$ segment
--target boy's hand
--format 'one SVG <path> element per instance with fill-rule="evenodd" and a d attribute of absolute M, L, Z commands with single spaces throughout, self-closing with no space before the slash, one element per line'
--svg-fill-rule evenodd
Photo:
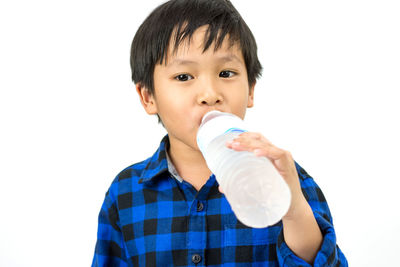
<path fill-rule="evenodd" d="M 244 132 L 232 140 L 227 142 L 226 146 L 237 151 L 247 151 L 252 152 L 257 156 L 264 156 L 271 160 L 272 163 L 287 183 L 290 189 L 292 197 L 290 207 L 283 219 L 295 220 L 299 215 L 304 214 L 305 209 L 309 208 L 307 201 L 302 193 L 298 175 L 291 153 L 275 146 L 260 133 L 250 132 Z"/>

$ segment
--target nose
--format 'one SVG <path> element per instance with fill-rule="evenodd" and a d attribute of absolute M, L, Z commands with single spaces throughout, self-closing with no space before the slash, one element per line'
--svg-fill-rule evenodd
<path fill-rule="evenodd" d="M 223 97 L 221 93 L 218 89 L 216 84 L 209 80 L 209 81 L 202 83 L 200 90 L 200 92 L 198 95 L 198 101 L 197 101 L 199 105 L 205 105 L 212 106 L 216 104 L 221 104 L 223 101 Z"/>

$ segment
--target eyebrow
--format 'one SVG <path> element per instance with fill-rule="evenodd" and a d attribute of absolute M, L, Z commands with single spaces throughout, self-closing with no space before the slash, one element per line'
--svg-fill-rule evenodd
<path fill-rule="evenodd" d="M 237 61 L 238 63 L 242 63 L 241 61 L 236 55 L 232 54 L 230 55 L 220 57 L 216 57 L 216 60 L 222 62 L 226 62 Z M 182 59 L 176 58 L 178 59 L 174 59 L 170 64 L 167 64 L 171 66 L 174 65 L 188 65 L 199 64 L 195 61 L 194 61 Z"/>

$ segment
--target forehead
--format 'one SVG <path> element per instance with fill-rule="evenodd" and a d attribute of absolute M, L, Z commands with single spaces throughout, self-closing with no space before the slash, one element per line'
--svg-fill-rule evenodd
<path fill-rule="evenodd" d="M 234 60 L 244 62 L 242 51 L 238 42 L 234 42 L 229 39 L 230 38 L 229 34 L 225 35 L 225 36 L 221 44 L 217 48 L 217 42 L 218 37 L 205 49 L 207 42 L 209 38 L 207 34 L 208 26 L 209 25 L 205 25 L 198 28 L 193 32 L 192 36 L 183 37 L 177 46 L 176 43 L 176 33 L 177 29 L 175 28 L 170 38 L 168 48 L 165 54 L 165 64 L 167 65 L 171 62 L 176 58 L 181 58 L 187 56 L 196 55 L 200 55 L 205 53 L 209 53 L 220 54 L 227 61 Z"/>

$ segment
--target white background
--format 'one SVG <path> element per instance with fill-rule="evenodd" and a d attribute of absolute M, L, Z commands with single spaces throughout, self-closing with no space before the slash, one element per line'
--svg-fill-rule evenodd
<path fill-rule="evenodd" d="M 117 173 L 127 166 L 151 156 L 166 133 L 155 117 L 147 115 L 141 105 L 130 78 L 130 44 L 137 29 L 145 18 L 162 0 L 135 1 L 73 0 L 67 1 L 2 1 L 0 5 L 0 208 L 0 266 L 89 266 L 93 256 L 97 230 L 97 217 L 106 191 Z M 351 266 L 394 266 L 398 260 L 400 232 L 398 196 L 400 133 L 399 121 L 400 59 L 400 10 L 398 1 L 343 1 L 232 1 L 252 30 L 258 43 L 260 60 L 264 68 L 263 75 L 256 87 L 254 108 L 248 110 L 246 120 L 278 146 L 292 152 L 294 158 L 320 185 L 330 205 L 339 244 Z"/>

